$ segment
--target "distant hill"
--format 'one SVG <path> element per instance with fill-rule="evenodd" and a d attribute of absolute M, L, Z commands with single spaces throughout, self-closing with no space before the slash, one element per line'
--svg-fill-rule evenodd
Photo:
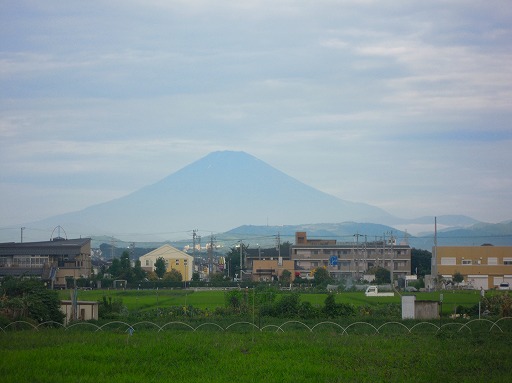
<path fill-rule="evenodd" d="M 438 230 L 438 246 L 479 246 L 485 244 L 491 244 L 495 246 L 512 246 L 512 221 L 494 224 L 486 223 L 479 223 L 463 228 L 450 228 Z M 424 233 L 420 236 L 415 237 L 411 239 L 411 244 L 418 248 L 431 249 L 434 243 L 434 231 L 428 233 Z"/>
<path fill-rule="evenodd" d="M 244 225 L 236 228 L 215 237 L 218 238 L 236 240 L 241 239 L 252 242 L 258 241 L 258 244 L 269 243 L 275 243 L 275 238 L 279 232 L 281 242 L 288 241 L 294 244 L 295 238 L 295 233 L 301 231 L 307 232 L 308 238 L 318 238 L 335 239 L 339 242 L 357 242 L 362 243 L 365 241 L 381 240 L 384 236 L 389 239 L 392 235 L 398 242 L 406 240 L 408 236 L 406 233 L 389 226 L 378 224 L 350 222 L 345 222 L 341 223 L 327 223 L 277 226 L 260 226 Z"/>
<path fill-rule="evenodd" d="M 431 251 L 434 244 L 434 231 L 418 236 L 413 236 L 391 226 L 367 223 L 343 222 L 345 223 L 297 225 L 275 226 L 259 226 L 243 225 L 215 237 L 227 243 L 232 243 L 242 239 L 253 246 L 272 246 L 275 242 L 275 238 L 278 232 L 282 241 L 295 242 L 295 231 L 306 231 L 309 238 L 320 238 L 335 239 L 341 242 L 363 242 L 365 239 L 369 241 L 393 235 L 398 243 L 408 242 L 411 247 Z M 512 221 L 496 224 L 477 223 L 467 228 L 457 228 L 438 230 L 438 246 L 479 246 L 483 244 L 491 244 L 497 246 L 512 246 Z M 444 222 L 444 215 L 439 219 Z M 359 239 L 355 238 L 359 233 Z"/>
<path fill-rule="evenodd" d="M 111 234 L 141 241 L 164 240 L 187 237 L 187 231 L 198 228 L 204 231 L 219 232 L 248 223 L 300 224 L 306 222 L 337 222 L 341 221 L 380 222 L 391 221 L 397 219 L 380 208 L 366 204 L 346 201 L 317 190 L 297 180 L 244 152 L 223 151 L 214 152 L 159 181 L 121 198 L 88 207 L 80 211 L 55 216 L 26 226 L 53 227 L 60 225 L 70 232 L 78 232 L 83 236 Z"/>

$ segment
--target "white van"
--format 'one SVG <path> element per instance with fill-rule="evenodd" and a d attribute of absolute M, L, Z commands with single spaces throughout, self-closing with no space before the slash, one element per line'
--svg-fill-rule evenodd
<path fill-rule="evenodd" d="M 508 282 L 503 282 L 498 286 L 498 290 L 509 290 L 510 288 L 510 286 Z"/>

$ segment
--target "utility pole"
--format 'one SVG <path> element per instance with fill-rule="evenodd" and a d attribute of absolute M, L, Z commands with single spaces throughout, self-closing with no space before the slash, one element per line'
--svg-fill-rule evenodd
<path fill-rule="evenodd" d="M 281 255 L 281 248 L 280 233 L 278 232 L 276 240 L 276 248 L 278 252 L 278 266 L 282 266 L 283 263 Z"/>
<path fill-rule="evenodd" d="M 26 227 L 21 227 L 21 243 L 23 243 L 23 232 L 25 228 Z"/>
<path fill-rule="evenodd" d="M 437 278 L 437 249 L 438 245 L 437 230 L 437 217 L 434 217 L 434 245 L 431 263 L 431 274 L 432 278 Z"/>
<path fill-rule="evenodd" d="M 209 255 L 209 274 L 210 276 L 213 271 L 213 256 L 214 242 L 214 238 L 212 233 L 210 238 Z"/>
<path fill-rule="evenodd" d="M 192 234 L 193 238 L 193 264 L 192 266 L 194 271 L 194 265 L 196 258 L 196 241 L 197 229 L 194 229 Z"/>
<path fill-rule="evenodd" d="M 132 244 L 131 242 L 129 246 L 130 260 L 130 267 L 131 265 L 132 259 L 135 264 L 134 254 L 135 244 L 133 241 Z"/>
<path fill-rule="evenodd" d="M 242 273 L 243 265 L 242 261 L 243 257 L 243 243 L 244 242 L 240 241 L 240 281 L 242 281 Z"/>

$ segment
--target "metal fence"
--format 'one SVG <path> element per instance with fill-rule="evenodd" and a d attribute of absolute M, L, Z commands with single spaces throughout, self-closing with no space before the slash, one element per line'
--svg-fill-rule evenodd
<path fill-rule="evenodd" d="M 87 330 L 96 332 L 107 331 L 121 331 L 132 334 L 138 330 L 159 332 L 173 330 L 184 330 L 193 332 L 202 330 L 227 331 L 264 331 L 271 332 L 304 331 L 309 332 L 334 331 L 343 335 L 360 334 L 405 334 L 426 333 L 437 334 L 441 332 L 453 332 L 457 333 L 466 332 L 497 332 L 512 335 L 512 317 L 504 317 L 494 321 L 480 318 L 467 321 L 457 321 L 440 324 L 425 321 L 414 323 L 404 323 L 396 321 L 391 321 L 378 325 L 362 321 L 354 322 L 345 326 L 331 321 L 324 321 L 311 325 L 295 320 L 286 321 L 280 325 L 271 324 L 260 327 L 254 323 L 245 321 L 234 322 L 224 327 L 215 322 L 206 322 L 194 326 L 188 323 L 180 321 L 168 322 L 162 325 L 149 321 L 142 321 L 132 324 L 121 321 L 113 321 L 100 325 L 90 322 L 76 322 L 66 325 L 51 321 L 38 324 L 34 324 L 26 321 L 16 321 L 0 328 L 1 332 L 27 330 L 41 331 L 50 328 L 58 328 L 65 331 L 72 330 Z"/>

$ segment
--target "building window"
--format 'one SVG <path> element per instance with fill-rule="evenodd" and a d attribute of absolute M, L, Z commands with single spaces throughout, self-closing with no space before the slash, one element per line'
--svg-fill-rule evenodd
<path fill-rule="evenodd" d="M 456 265 L 456 258 L 454 257 L 442 257 L 441 260 L 441 265 Z"/>
<path fill-rule="evenodd" d="M 175 265 L 178 266 L 179 266 L 179 262 L 180 263 L 178 258 L 177 260 L 176 258 Z"/>
<path fill-rule="evenodd" d="M 472 260 L 464 260 L 463 258 L 462 263 L 462 265 L 472 265 Z"/>
<path fill-rule="evenodd" d="M 149 260 L 147 259 L 146 259 L 145 264 L 147 266 L 151 265 L 149 264 Z"/>
<path fill-rule="evenodd" d="M 184 262 L 184 266 L 187 266 L 188 264 L 188 260 L 185 259 Z"/>
<path fill-rule="evenodd" d="M 488 265 L 498 265 L 498 259 L 495 257 L 489 257 L 488 260 Z"/>
<path fill-rule="evenodd" d="M 503 258 L 503 264 L 506 265 L 512 265 L 512 258 Z"/>

